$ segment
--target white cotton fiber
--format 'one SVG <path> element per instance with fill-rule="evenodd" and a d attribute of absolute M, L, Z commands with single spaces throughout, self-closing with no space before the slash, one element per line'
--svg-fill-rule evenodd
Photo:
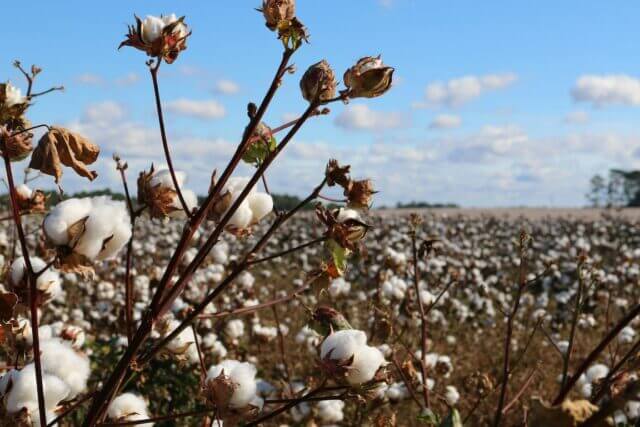
<path fill-rule="evenodd" d="M 123 393 L 115 398 L 109 406 L 107 413 L 108 417 L 113 420 L 132 421 L 148 419 L 149 418 L 146 401 L 143 398 L 133 393 Z M 151 423 L 137 424 L 137 425 L 150 427 L 154 424 L 150 422 Z"/>
<path fill-rule="evenodd" d="M 90 363 L 88 357 L 82 354 L 77 352 L 72 348 L 70 343 L 57 338 L 54 338 L 40 343 L 41 357 L 41 361 L 44 372 L 57 376 L 68 385 L 70 393 L 70 397 L 75 397 L 86 389 L 87 383 L 90 373 Z"/>
<path fill-rule="evenodd" d="M 46 236 L 56 245 L 69 245 L 69 235 L 68 228 L 79 221 L 85 218 L 84 230 L 73 249 L 76 253 L 83 255 L 92 260 L 104 260 L 112 258 L 122 249 L 131 236 L 131 229 L 130 220 L 126 205 L 123 201 L 115 201 L 105 196 L 77 199 L 69 199 L 57 204 L 45 218 L 44 229 Z"/>
<path fill-rule="evenodd" d="M 348 370 L 346 378 L 349 383 L 353 385 L 361 384 L 372 380 L 378 370 L 385 361 L 384 356 L 378 348 L 364 345 L 360 347 L 356 352 L 353 362 Z"/>
<path fill-rule="evenodd" d="M 37 386 L 36 384 L 35 365 L 32 363 L 27 365 L 21 370 L 15 372 L 12 376 L 12 387 L 6 397 L 6 408 L 9 413 L 14 413 L 19 411 L 23 408 L 27 408 L 32 413 L 38 410 Z M 45 373 L 43 375 L 43 386 L 45 398 L 45 408 L 49 410 L 55 409 L 59 402 L 69 397 L 69 387 L 59 377 Z"/>
<path fill-rule="evenodd" d="M 92 208 L 92 198 L 73 198 L 62 201 L 55 206 L 45 218 L 44 223 L 44 231 L 49 240 L 56 245 L 65 245 L 69 242 L 68 227 L 89 215 Z"/>
<path fill-rule="evenodd" d="M 342 330 L 330 334 L 323 342 L 321 346 L 321 359 L 328 357 L 329 352 L 331 352 L 330 359 L 335 360 L 346 360 L 350 358 L 359 350 L 359 348 L 366 345 L 367 339 L 366 335 L 363 331 L 355 330 Z"/>
<path fill-rule="evenodd" d="M 234 391 L 229 402 L 230 407 L 239 409 L 244 408 L 252 402 L 256 396 L 257 386 L 255 377 L 257 372 L 256 368 L 253 364 L 246 362 L 241 362 L 229 359 L 223 361 L 217 365 L 212 366 L 208 371 L 207 376 L 207 380 L 213 380 L 218 377 L 222 373 L 230 379 L 237 387 Z"/>
<path fill-rule="evenodd" d="M 273 210 L 273 198 L 269 194 L 263 193 L 257 193 L 248 197 L 249 206 L 253 214 L 252 222 L 255 223 L 259 222 L 259 221 Z"/>

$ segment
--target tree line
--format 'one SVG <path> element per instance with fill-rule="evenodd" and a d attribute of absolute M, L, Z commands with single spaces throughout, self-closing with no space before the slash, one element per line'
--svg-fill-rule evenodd
<path fill-rule="evenodd" d="M 607 177 L 603 177 L 600 173 L 593 176 L 590 181 L 590 187 L 586 197 L 592 207 L 640 207 L 640 170 L 632 170 L 610 169 Z"/>

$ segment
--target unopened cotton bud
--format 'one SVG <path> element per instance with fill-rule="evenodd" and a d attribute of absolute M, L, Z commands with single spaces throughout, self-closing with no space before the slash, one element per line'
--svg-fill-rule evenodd
<path fill-rule="evenodd" d="M 322 60 L 308 68 L 304 74 L 300 82 L 300 87 L 304 99 L 310 102 L 318 102 L 332 100 L 335 96 L 337 83 L 335 79 L 335 74 L 326 60 Z"/>

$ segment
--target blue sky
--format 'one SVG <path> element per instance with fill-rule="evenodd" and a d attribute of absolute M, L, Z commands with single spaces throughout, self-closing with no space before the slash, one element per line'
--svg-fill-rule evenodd
<path fill-rule="evenodd" d="M 637 115 L 640 104 L 640 56 L 637 23 L 640 7 L 637 2 L 564 1 L 560 2 L 369 0 L 298 0 L 298 16 L 310 30 L 311 43 L 302 47 L 293 58 L 299 73 L 287 76 L 266 119 L 274 127 L 306 108 L 298 89 L 298 79 L 307 66 L 325 57 L 339 75 L 361 56 L 382 54 L 385 62 L 396 68 L 394 88 L 382 98 L 352 101 L 348 106 L 333 105 L 332 115 L 314 119 L 302 131 L 269 176 L 274 192 L 304 195 L 320 180 L 325 163 L 331 156 L 351 165 L 355 176 L 372 177 L 380 191 L 377 205 L 413 200 L 450 201 L 466 206 L 582 205 L 590 176 L 611 167 L 640 168 L 640 144 Z M 260 100 L 279 60 L 280 46 L 255 10 L 260 1 L 133 1 L 85 2 L 70 0 L 62 2 L 38 1 L 30 3 L 11 2 L 3 7 L 5 16 L 28 17 L 28 26 L 23 19 L 6 20 L 4 30 L 8 37 L 0 67 L 0 78 L 25 86 L 11 63 L 14 59 L 43 66 L 38 88 L 64 83 L 66 90 L 40 99 L 30 112 L 32 122 L 63 124 L 87 134 L 104 149 L 97 168 L 101 176 L 91 185 L 67 171 L 62 186 L 68 191 L 109 186 L 120 188 L 110 157 L 114 151 L 130 162 L 132 179 L 151 162 L 163 163 L 149 75 L 142 52 L 127 48 L 116 50 L 135 14 L 183 14 L 193 31 L 188 48 L 174 64 L 161 66 L 160 83 L 176 165 L 189 173 L 189 187 L 204 193 L 211 168 L 224 166 L 246 123 L 246 102 Z M 42 187 L 52 186 L 50 178 L 36 181 Z"/>

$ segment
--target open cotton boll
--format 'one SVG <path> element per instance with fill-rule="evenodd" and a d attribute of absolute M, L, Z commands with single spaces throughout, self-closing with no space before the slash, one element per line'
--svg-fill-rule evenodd
<path fill-rule="evenodd" d="M 47 270 L 40 274 L 36 281 L 37 287 L 39 290 L 47 293 L 52 297 L 54 297 L 61 292 L 61 283 L 59 273 L 51 268 L 47 268 Z M 15 259 L 10 268 L 10 276 L 12 286 L 16 287 L 20 286 L 24 278 L 26 270 L 26 264 L 23 256 Z M 47 267 L 47 263 L 39 257 L 32 256 L 30 259 L 34 272 L 38 273 Z"/>
<path fill-rule="evenodd" d="M 608 366 L 601 364 L 594 364 L 587 369 L 586 375 L 588 379 L 591 383 L 595 382 L 606 377 L 609 371 Z"/>
<path fill-rule="evenodd" d="M 353 385 L 357 385 L 365 383 L 372 380 L 378 370 L 385 362 L 384 356 L 378 348 L 364 345 L 357 350 L 354 355 L 354 359 L 347 372 L 346 378 L 349 383 Z"/>
<path fill-rule="evenodd" d="M 366 345 L 367 337 L 364 331 L 349 329 L 335 332 L 331 334 L 325 339 L 321 345 L 321 359 L 329 358 L 333 360 L 346 360 L 350 358 L 362 347 Z"/>
<path fill-rule="evenodd" d="M 360 221 L 361 219 L 360 214 L 357 210 L 346 208 L 340 208 L 337 215 L 336 220 L 341 223 L 351 219 L 352 220 L 356 220 Z"/>
<path fill-rule="evenodd" d="M 324 423 L 338 423 L 343 421 L 344 417 L 343 410 L 345 405 L 344 401 L 338 400 L 327 400 L 321 401 L 316 406 L 320 420 Z"/>
<path fill-rule="evenodd" d="M 236 227 L 240 229 L 247 228 L 251 224 L 253 217 L 253 213 L 247 201 L 245 199 L 239 206 L 230 219 L 228 223 L 231 226 Z M 235 201 L 235 197 L 233 200 Z"/>
<path fill-rule="evenodd" d="M 82 219 L 88 216 L 92 208 L 92 198 L 71 198 L 58 203 L 45 218 L 43 223 L 44 231 L 48 239 L 55 245 L 65 245 L 69 243 L 69 239 L 68 228 Z"/>
<path fill-rule="evenodd" d="M 332 297 L 336 297 L 342 295 L 348 295 L 351 289 L 351 284 L 342 277 L 338 277 L 332 281 L 327 290 Z"/>
<path fill-rule="evenodd" d="M 445 399 L 448 405 L 451 406 L 455 406 L 457 403 L 460 397 L 459 393 L 455 387 L 453 386 L 447 386 L 446 389 L 445 395 Z"/>
<path fill-rule="evenodd" d="M 253 215 L 252 218 L 252 223 L 257 223 L 268 214 L 273 210 L 273 198 L 269 194 L 263 193 L 258 193 L 250 195 L 247 199 L 248 203 Z"/>
<path fill-rule="evenodd" d="M 134 421 L 148 419 L 148 415 L 147 404 L 143 398 L 133 393 L 123 393 L 115 398 L 109 406 L 107 413 L 108 417 L 113 420 L 124 421 Z M 137 424 L 138 425 L 150 427 L 154 425 L 150 421 L 149 423 Z"/>
<path fill-rule="evenodd" d="M 253 364 L 246 362 L 240 362 L 236 360 L 227 359 L 218 364 L 211 367 L 208 371 L 207 376 L 207 380 L 214 380 L 223 373 L 227 377 L 237 386 L 233 392 L 229 402 L 230 407 L 238 409 L 244 408 L 251 403 L 255 399 L 257 390 L 256 376 L 257 370 Z"/>
<path fill-rule="evenodd" d="M 44 372 L 54 375 L 59 378 L 67 384 L 69 388 L 69 396 L 73 398 L 85 390 L 90 373 L 90 363 L 88 357 L 74 350 L 69 342 L 57 338 L 54 338 L 40 342 L 41 358 L 42 367 Z"/>
<path fill-rule="evenodd" d="M 81 220 L 85 219 L 83 230 L 74 247 L 73 251 L 86 257 L 91 260 L 103 260 L 111 258 L 125 245 L 131 236 L 131 228 L 129 216 L 125 203 L 121 201 L 115 201 L 106 196 L 93 197 L 95 198 L 71 199 L 65 200 L 54 207 L 44 220 L 44 231 L 50 241 L 57 245 L 69 245 L 69 228 Z"/>
<path fill-rule="evenodd" d="M 35 369 L 35 365 L 32 363 L 27 365 L 21 371 L 15 371 L 12 377 L 12 386 L 5 398 L 6 408 L 9 413 L 15 413 L 25 408 L 33 415 L 38 409 L 38 402 Z M 42 377 L 45 401 L 45 409 L 52 410 L 56 408 L 59 402 L 69 397 L 69 387 L 59 378 L 54 375 L 44 373 Z"/>
<path fill-rule="evenodd" d="M 15 189 L 17 194 L 26 199 L 30 199 L 33 193 L 33 191 L 25 184 L 20 184 L 22 185 L 18 185 Z"/>

